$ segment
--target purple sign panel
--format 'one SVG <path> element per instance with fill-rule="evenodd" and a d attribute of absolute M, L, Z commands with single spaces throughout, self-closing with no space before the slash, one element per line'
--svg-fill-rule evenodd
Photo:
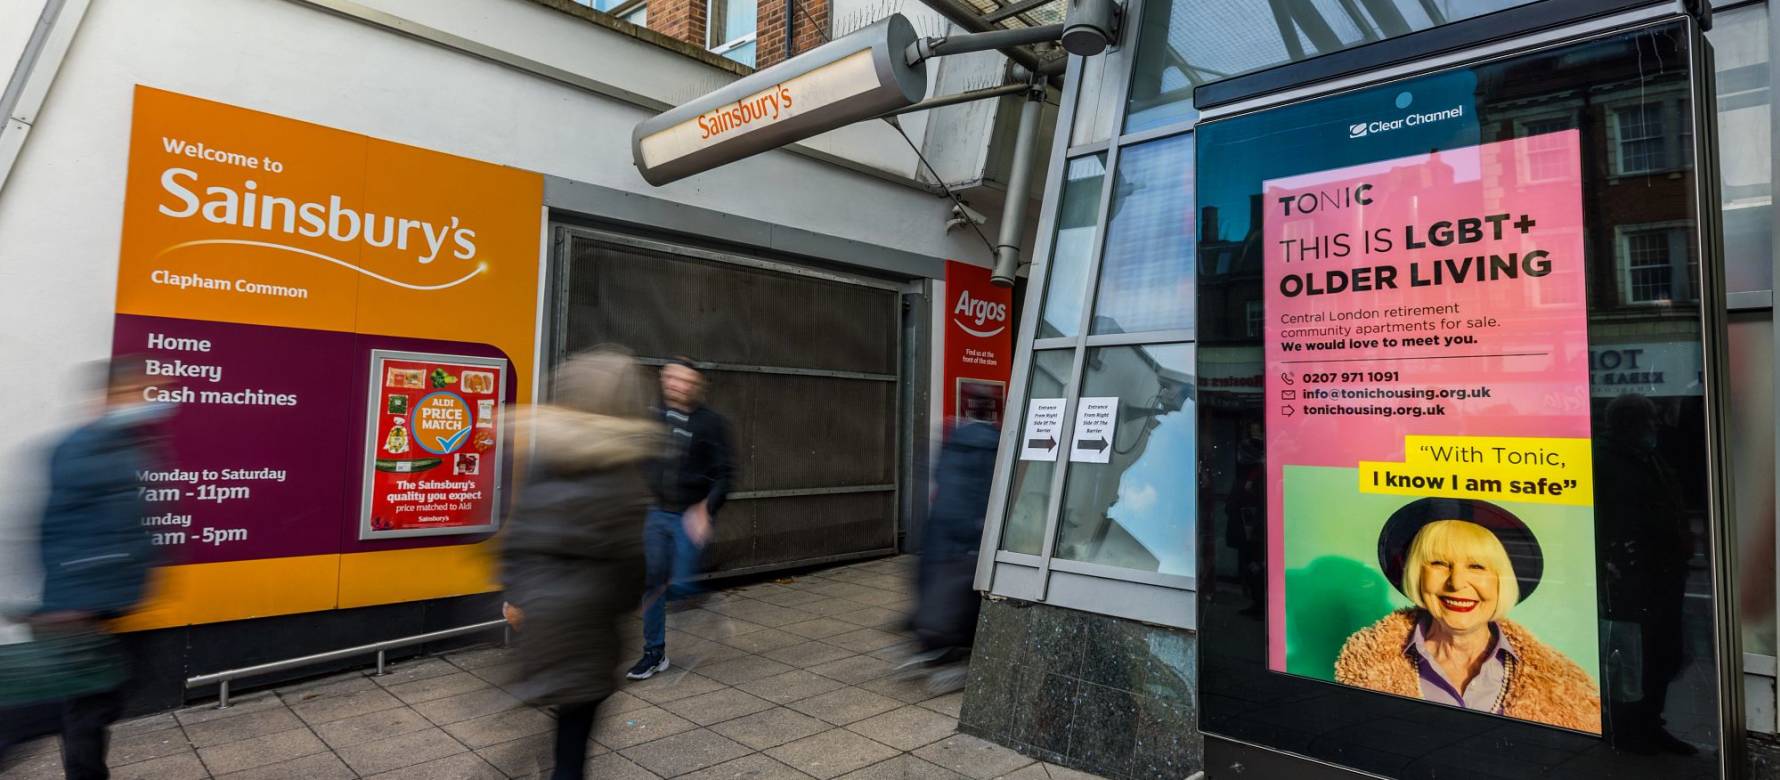
<path fill-rule="evenodd" d="M 422 349 L 499 358 L 507 356 L 486 345 L 120 314 L 116 318 L 113 353 L 142 355 L 151 381 L 145 400 L 178 405 L 168 424 L 166 459 L 141 475 L 149 511 L 141 521 L 172 564 L 203 563 L 464 543 L 464 537 L 358 542 L 355 512 L 365 460 L 361 446 L 367 421 L 366 365 L 373 349 Z M 510 370 L 505 394 L 514 393 Z M 507 463 L 497 466 L 505 483 Z"/>

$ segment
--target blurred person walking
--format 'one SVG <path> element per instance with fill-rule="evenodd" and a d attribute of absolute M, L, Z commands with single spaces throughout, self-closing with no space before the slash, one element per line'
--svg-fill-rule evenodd
<path fill-rule="evenodd" d="M 522 679 L 510 690 L 532 704 L 558 707 L 553 779 L 576 780 L 583 778 L 588 744 L 598 706 L 615 691 L 621 651 L 620 623 L 641 599 L 644 567 L 640 538 L 649 501 L 645 467 L 661 453 L 664 430 L 650 412 L 651 387 L 645 370 L 628 354 L 613 348 L 603 348 L 568 359 L 558 370 L 554 383 L 554 403 L 519 415 L 521 430 L 528 428 L 536 448 L 501 546 L 501 576 L 507 602 L 503 612 L 516 630 Z"/>
<path fill-rule="evenodd" d="M 159 423 L 173 410 L 172 406 L 146 402 L 142 394 L 148 383 L 142 359 L 118 357 L 101 370 L 102 414 L 66 435 L 54 448 L 49 461 L 49 492 L 40 520 L 38 549 L 42 570 L 42 596 L 36 608 L 21 618 L 29 639 L 0 647 L 0 758 L 21 742 L 60 728 L 64 775 L 71 780 L 107 779 L 108 728 L 119 717 L 130 665 L 125 649 L 109 630 L 108 621 L 130 612 L 143 598 L 156 555 L 141 519 L 147 512 L 141 497 L 141 473 L 154 469 Z M 57 710 L 59 724 L 31 714 L 39 709 L 46 714 Z"/>
<path fill-rule="evenodd" d="M 975 569 L 999 442 L 999 429 L 984 421 L 962 420 L 943 444 L 935 470 L 935 496 L 922 537 L 916 580 L 916 609 L 910 620 L 916 637 L 916 652 L 898 668 L 904 676 L 929 674 L 929 690 L 936 695 L 963 687 L 965 667 L 973 641 L 980 600 L 974 590 Z"/>
<path fill-rule="evenodd" d="M 650 473 L 655 504 L 650 508 L 644 531 L 647 568 L 644 613 L 644 653 L 626 675 L 633 680 L 646 679 L 669 668 L 665 637 L 667 602 L 692 595 L 691 579 L 697 572 L 702 551 L 712 535 L 715 516 L 727 498 L 733 477 L 730 441 L 725 418 L 703 404 L 705 378 L 688 357 L 677 357 L 660 370 L 662 405 L 660 419 L 670 433 L 666 456 L 655 463 Z"/>

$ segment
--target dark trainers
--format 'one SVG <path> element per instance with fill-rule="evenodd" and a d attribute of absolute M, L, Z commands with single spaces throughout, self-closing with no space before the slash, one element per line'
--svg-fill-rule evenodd
<path fill-rule="evenodd" d="M 664 652 L 654 651 L 645 653 L 641 659 L 627 672 L 626 677 L 632 680 L 640 680 L 647 679 L 669 668 L 669 661 Z"/>

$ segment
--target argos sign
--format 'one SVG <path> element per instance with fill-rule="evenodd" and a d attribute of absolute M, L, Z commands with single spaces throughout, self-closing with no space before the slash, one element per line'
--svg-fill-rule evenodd
<path fill-rule="evenodd" d="M 1000 424 L 1012 358 L 1012 289 L 994 286 L 989 268 L 948 261 L 946 275 L 946 299 L 951 301 L 944 331 L 943 417 L 949 421 L 976 420 Z"/>
<path fill-rule="evenodd" d="M 967 334 L 980 338 L 991 338 L 1005 333 L 1009 310 L 1009 304 L 972 296 L 972 290 L 967 287 L 958 291 L 953 311 L 954 324 Z M 998 292 L 1006 293 L 1004 288 L 996 288 Z"/>

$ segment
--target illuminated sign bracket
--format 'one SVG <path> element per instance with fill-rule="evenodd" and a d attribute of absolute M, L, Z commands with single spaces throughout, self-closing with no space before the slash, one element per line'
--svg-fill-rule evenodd
<path fill-rule="evenodd" d="M 640 174 L 650 184 L 659 186 L 856 122 L 922 107 L 927 88 L 926 60 L 936 57 L 1060 40 L 1069 53 L 1085 56 L 1099 54 L 1116 33 L 1118 13 L 1112 0 L 1073 3 L 1064 24 L 927 38 L 919 37 L 906 17 L 898 13 L 804 54 L 752 74 L 726 86 L 639 123 L 632 132 L 633 159 Z M 1001 88 L 935 99 L 928 108 L 1008 93 Z"/>

